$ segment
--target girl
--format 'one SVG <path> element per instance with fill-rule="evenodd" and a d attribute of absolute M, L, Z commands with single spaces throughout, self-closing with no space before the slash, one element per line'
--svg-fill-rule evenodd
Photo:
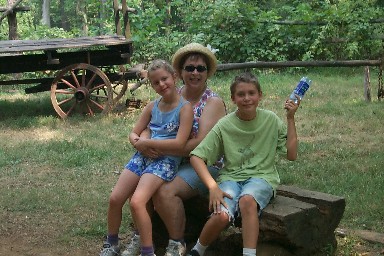
<path fill-rule="evenodd" d="M 171 149 L 182 150 L 185 146 L 191 130 L 193 119 L 193 112 L 190 103 L 178 94 L 176 88 L 176 74 L 172 66 L 163 60 L 154 60 L 148 68 L 148 77 L 153 88 L 161 97 L 151 102 L 144 108 L 142 113 L 129 136 L 129 141 L 137 150 L 121 174 L 113 190 L 109 200 L 108 217 L 108 235 L 100 255 L 105 256 L 114 256 L 119 254 L 120 250 L 118 239 L 118 233 L 122 217 L 122 209 L 125 202 L 130 198 L 131 215 L 140 235 L 141 251 L 142 256 L 154 255 L 151 219 L 146 208 L 146 204 L 159 187 L 167 181 L 173 181 L 182 157 L 168 156 L 152 157 L 145 156 L 139 153 L 151 148 L 161 151 Z M 150 140 L 139 136 L 140 134 L 148 127 L 151 132 Z"/>

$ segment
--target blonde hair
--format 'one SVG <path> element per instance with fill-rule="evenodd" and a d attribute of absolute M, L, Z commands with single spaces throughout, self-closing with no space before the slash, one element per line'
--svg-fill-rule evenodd
<path fill-rule="evenodd" d="M 153 60 L 148 67 L 147 71 L 149 76 L 149 73 L 157 70 L 162 68 L 167 71 L 173 75 L 176 73 L 175 70 L 171 64 L 164 60 L 160 59 L 155 59 L 157 60 Z"/>

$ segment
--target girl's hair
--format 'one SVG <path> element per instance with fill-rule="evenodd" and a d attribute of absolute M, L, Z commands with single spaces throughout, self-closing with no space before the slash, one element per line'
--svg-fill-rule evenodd
<path fill-rule="evenodd" d="M 162 68 L 173 75 L 175 74 L 175 71 L 171 64 L 170 65 L 167 61 L 160 59 L 155 59 L 157 60 L 153 60 L 148 67 L 147 72 L 148 70 L 148 75 L 151 72 L 155 71 Z"/>
<path fill-rule="evenodd" d="M 256 76 L 249 72 L 246 72 L 236 76 L 230 87 L 231 96 L 235 95 L 236 87 L 239 83 L 249 83 L 254 84 L 257 89 L 259 93 L 262 93 L 261 87 L 259 82 Z"/>

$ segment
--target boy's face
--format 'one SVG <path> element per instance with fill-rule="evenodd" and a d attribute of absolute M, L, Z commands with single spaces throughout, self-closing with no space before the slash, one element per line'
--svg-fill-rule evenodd
<path fill-rule="evenodd" d="M 250 83 L 240 82 L 235 88 L 235 92 L 231 97 L 233 103 L 237 105 L 238 109 L 238 111 L 246 113 L 246 112 L 251 113 L 255 111 L 262 97 L 262 93 L 258 91 L 258 90 L 254 84 Z"/>

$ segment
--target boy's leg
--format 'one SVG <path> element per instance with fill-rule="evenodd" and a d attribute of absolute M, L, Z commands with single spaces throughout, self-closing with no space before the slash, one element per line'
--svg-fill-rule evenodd
<path fill-rule="evenodd" d="M 206 248 L 219 237 L 220 233 L 227 227 L 234 218 L 235 214 L 237 210 L 237 203 L 238 195 L 240 192 L 240 186 L 234 181 L 226 181 L 219 184 L 220 189 L 225 192 L 232 196 L 232 199 L 228 198 L 224 198 L 229 208 L 225 208 L 222 204 L 221 208 L 222 208 L 221 212 L 216 214 L 212 214 L 207 222 L 204 226 L 198 241 L 192 250 L 190 255 L 194 255 L 197 251 L 200 256 L 202 256 Z"/>
<path fill-rule="evenodd" d="M 256 202 L 252 196 L 248 195 L 245 195 L 240 198 L 239 203 L 239 209 L 241 213 L 242 219 L 242 228 L 243 248 L 249 248 L 256 249 L 257 242 L 259 233 L 259 225 L 258 210 L 258 206 Z"/>
<path fill-rule="evenodd" d="M 272 187 L 264 179 L 252 178 L 242 183 L 242 191 L 239 196 L 239 209 L 241 216 L 242 220 L 242 224 L 243 250 L 247 252 L 245 255 L 256 255 L 256 250 L 259 232 L 259 217 L 262 211 L 268 204 L 272 198 L 274 192 Z"/>

